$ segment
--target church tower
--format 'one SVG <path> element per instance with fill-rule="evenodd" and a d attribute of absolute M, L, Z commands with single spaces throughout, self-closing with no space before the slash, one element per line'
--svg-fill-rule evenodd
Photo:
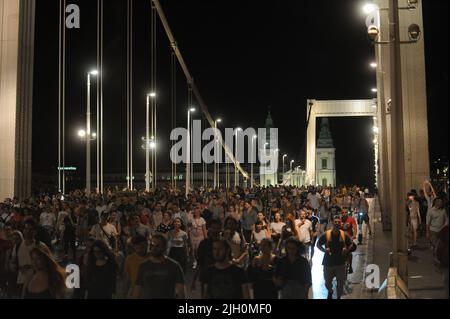
<path fill-rule="evenodd" d="M 321 121 L 321 127 L 319 137 L 317 142 L 316 155 L 316 184 L 323 186 L 336 186 L 336 180 L 335 157 L 335 150 L 329 126 L 328 118 L 323 118 Z"/>
<path fill-rule="evenodd" d="M 258 153 L 260 154 L 260 158 L 264 157 L 268 160 L 266 164 L 261 163 L 260 168 L 260 186 L 268 186 L 272 185 L 274 186 L 278 184 L 278 159 L 279 155 L 278 144 L 278 136 L 277 131 L 274 127 L 273 118 L 272 120 L 270 106 L 268 112 L 265 124 L 265 136 L 259 141 L 264 141 L 264 143 L 260 143 Z"/>

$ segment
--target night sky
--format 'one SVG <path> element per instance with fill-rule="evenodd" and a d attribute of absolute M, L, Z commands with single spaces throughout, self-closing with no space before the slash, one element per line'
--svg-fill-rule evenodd
<path fill-rule="evenodd" d="M 374 97 L 370 91 L 375 85 L 375 73 L 367 66 L 374 58 L 373 48 L 366 36 L 365 18 L 361 11 L 362 0 L 255 1 L 191 0 L 162 0 L 162 5 L 188 66 L 213 117 L 223 117 L 225 127 L 263 127 L 269 105 L 275 124 L 279 129 L 279 143 L 281 151 L 304 167 L 306 133 L 306 99 L 366 99 Z M 58 21 L 59 0 L 37 0 L 35 85 L 33 119 L 33 173 L 57 174 L 58 114 Z M 105 119 L 104 123 L 105 173 L 126 173 L 126 0 L 106 0 L 105 4 L 104 95 Z M 81 10 L 81 29 L 67 30 L 66 91 L 66 165 L 79 167 L 78 175 L 83 177 L 85 162 L 85 144 L 77 138 L 76 131 L 85 126 L 86 73 L 96 66 L 96 1 L 89 0 L 67 1 L 78 4 Z M 431 159 L 448 154 L 448 131 L 448 106 L 448 41 L 442 39 L 442 30 L 448 30 L 448 0 L 424 0 L 424 8 Z M 330 125 L 336 148 L 337 183 L 373 185 L 373 169 L 372 118 L 350 119 L 330 119 Z M 134 45 L 135 170 L 143 173 L 145 166 L 140 140 L 145 132 L 145 94 L 150 88 L 150 0 L 135 0 Z M 158 24 L 158 123 L 159 147 L 168 151 L 159 155 L 159 168 L 170 170 L 169 154 L 170 108 L 170 55 L 169 44 L 160 24 Z M 185 110 L 187 103 L 187 86 L 183 75 L 179 69 L 177 100 L 178 126 L 185 126 Z M 95 80 L 93 90 L 95 99 Z"/>

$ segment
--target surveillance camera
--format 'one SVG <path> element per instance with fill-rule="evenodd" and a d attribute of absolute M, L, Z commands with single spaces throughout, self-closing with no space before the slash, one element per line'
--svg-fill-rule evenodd
<path fill-rule="evenodd" d="M 379 35 L 379 28 L 374 25 L 370 26 L 369 25 L 368 31 L 368 35 L 370 40 L 372 41 L 376 41 Z"/>
<path fill-rule="evenodd" d="M 409 26 L 408 31 L 409 37 L 411 41 L 418 41 L 420 37 L 421 33 L 420 25 L 419 27 L 417 24 L 413 24 Z"/>

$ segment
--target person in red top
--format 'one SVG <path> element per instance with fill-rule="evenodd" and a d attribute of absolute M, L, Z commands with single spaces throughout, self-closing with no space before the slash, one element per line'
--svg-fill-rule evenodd
<path fill-rule="evenodd" d="M 353 241 L 355 240 L 357 236 L 357 224 L 356 220 L 352 217 L 348 215 L 348 211 L 347 208 L 342 208 L 341 215 L 341 228 L 352 240 Z M 353 242 L 353 243 L 349 250 L 348 258 L 348 262 L 349 266 L 348 269 L 348 273 L 351 274 L 353 273 L 352 262 L 352 252 L 356 250 L 356 244 Z"/>
<path fill-rule="evenodd" d="M 357 224 L 356 220 L 352 217 L 348 215 L 348 211 L 347 208 L 342 208 L 341 215 L 342 220 L 341 227 L 342 230 L 347 233 L 352 240 L 355 240 L 357 235 Z"/>

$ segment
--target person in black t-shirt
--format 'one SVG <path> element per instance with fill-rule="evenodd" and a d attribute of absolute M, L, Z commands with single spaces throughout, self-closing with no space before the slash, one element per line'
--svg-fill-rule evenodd
<path fill-rule="evenodd" d="M 278 290 L 273 281 L 273 275 L 277 262 L 277 258 L 275 254 L 273 254 L 273 240 L 266 238 L 262 240 L 260 245 L 261 249 L 261 254 L 253 259 L 248 269 L 248 273 L 249 281 L 253 284 L 254 299 L 278 299 Z"/>
<path fill-rule="evenodd" d="M 353 243 L 351 238 L 342 230 L 340 230 L 341 224 L 341 218 L 336 216 L 333 220 L 333 229 L 325 232 L 319 239 L 317 245 L 318 249 L 325 253 L 323 261 L 324 271 L 325 285 L 328 291 L 328 299 L 332 299 L 333 293 L 333 278 L 336 277 L 337 299 L 340 299 L 343 293 L 343 288 L 346 277 L 347 270 L 345 264 L 348 258 L 349 251 Z"/>
<path fill-rule="evenodd" d="M 279 259 L 276 265 L 274 276 L 274 282 L 281 289 L 280 294 L 281 299 L 308 299 L 308 293 L 312 283 L 312 277 L 310 264 L 304 256 L 305 247 L 296 237 L 291 237 L 286 242 L 286 256 Z"/>
<path fill-rule="evenodd" d="M 116 289 L 116 279 L 118 268 L 114 255 L 102 240 L 98 240 L 93 243 L 93 245 L 88 257 L 87 278 L 87 299 L 112 299 Z"/>
<path fill-rule="evenodd" d="M 173 298 L 184 299 L 185 297 L 184 275 L 179 263 L 165 256 L 168 243 L 166 238 L 161 234 L 156 233 L 152 236 L 150 250 L 150 258 L 141 264 L 139 268 L 135 287 L 133 291 L 133 298 L 136 299 L 174 299 Z"/>
<path fill-rule="evenodd" d="M 315 214 L 314 215 L 312 210 L 308 210 L 308 215 L 307 219 L 311 221 L 312 223 L 312 231 L 311 244 L 310 248 L 311 250 L 310 255 L 310 259 L 312 260 L 315 250 L 315 246 L 320 230 L 320 221 L 319 217 Z"/>
<path fill-rule="evenodd" d="M 197 261 L 197 268 L 194 274 L 193 280 L 191 286 L 191 291 L 196 291 L 196 281 L 200 276 L 201 288 L 201 295 L 203 295 L 203 285 L 202 281 L 203 276 L 203 272 L 215 263 L 213 252 L 213 242 L 219 238 L 222 226 L 221 221 L 217 219 L 212 219 L 208 226 L 207 238 L 201 241 L 198 248 L 197 253 L 198 260 Z"/>
<path fill-rule="evenodd" d="M 203 298 L 208 299 L 249 299 L 250 296 L 247 277 L 244 270 L 232 264 L 230 260 L 231 252 L 231 248 L 227 240 L 222 238 L 214 241 L 213 244 L 213 253 L 215 261 L 216 261 L 214 265 L 209 267 L 203 274 L 202 282 L 204 283 Z"/>

